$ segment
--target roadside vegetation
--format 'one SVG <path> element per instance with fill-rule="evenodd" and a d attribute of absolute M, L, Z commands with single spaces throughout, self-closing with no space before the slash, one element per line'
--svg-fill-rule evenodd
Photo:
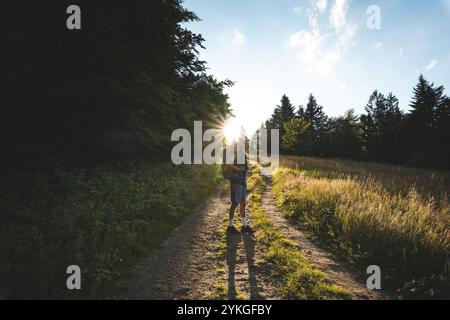
<path fill-rule="evenodd" d="M 277 204 L 293 222 L 320 242 L 329 249 L 345 258 L 364 273 L 369 265 L 380 265 L 383 275 L 383 285 L 395 290 L 402 298 L 449 298 L 450 288 L 450 207 L 448 202 L 449 172 L 423 170 L 370 163 L 360 163 L 352 161 L 328 160 L 309 158 L 287 157 L 282 160 L 281 168 L 275 175 L 273 189 Z"/>
<path fill-rule="evenodd" d="M 45 173 L 0 175 L 1 200 L 0 231 L 0 277 L 3 298 L 94 298 L 110 292 L 112 281 L 125 274 L 142 258 L 152 253 L 198 204 L 204 201 L 221 177 L 216 166 L 184 166 L 178 167 L 168 164 L 153 164 L 147 163 L 113 167 L 106 166 L 94 169 L 60 170 Z M 82 272 L 82 290 L 77 293 L 68 291 L 66 287 L 66 270 L 69 265 L 79 265 Z"/>

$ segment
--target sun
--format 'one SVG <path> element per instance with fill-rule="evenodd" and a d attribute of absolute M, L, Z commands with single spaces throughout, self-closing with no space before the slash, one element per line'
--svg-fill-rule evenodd
<path fill-rule="evenodd" d="M 235 119 L 231 119 L 227 121 L 223 127 L 223 133 L 227 143 L 231 143 L 237 140 L 240 136 L 242 128 L 243 127 L 239 125 Z"/>

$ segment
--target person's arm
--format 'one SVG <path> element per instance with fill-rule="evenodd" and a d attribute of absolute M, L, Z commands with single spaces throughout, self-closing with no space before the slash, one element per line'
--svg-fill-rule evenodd
<path fill-rule="evenodd" d="M 246 171 L 245 168 L 242 168 L 238 166 L 234 165 L 230 165 L 230 168 L 235 172 L 242 172 Z"/>

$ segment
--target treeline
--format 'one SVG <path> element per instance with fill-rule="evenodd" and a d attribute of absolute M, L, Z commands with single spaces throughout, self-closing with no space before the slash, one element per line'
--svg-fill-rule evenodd
<path fill-rule="evenodd" d="M 227 97 L 223 92 L 224 87 L 232 84 L 228 81 L 219 81 L 207 73 L 204 61 L 199 60 L 198 49 L 202 47 L 203 38 L 183 27 L 183 23 L 198 20 L 197 16 L 183 7 L 181 0 L 132 1 L 126 4 L 114 1 L 41 1 L 5 0 L 0 15 L 2 43 L 0 53 L 2 68 L 0 87 L 0 132 L 2 168 L 32 169 L 39 166 L 52 167 L 56 162 L 75 166 L 96 164 L 116 159 L 143 157 L 150 159 L 167 156 L 172 131 L 177 128 L 191 128 L 195 119 L 214 126 L 230 113 Z M 81 9 L 81 30 L 67 30 L 67 6 L 77 4 Z"/>
<path fill-rule="evenodd" d="M 265 125 L 269 129 L 280 129 L 281 141 L 281 148 L 284 153 L 308 156 L 342 158 L 383 162 L 416 166 L 450 168 L 449 144 L 450 138 L 450 98 L 444 94 L 444 86 L 438 86 L 428 81 L 421 75 L 418 84 L 414 89 L 409 112 L 405 113 L 399 107 L 399 100 L 394 94 L 390 93 L 386 95 L 376 91 L 371 94 L 363 115 L 357 115 L 354 110 L 347 111 L 344 116 L 333 118 L 328 117 L 313 95 L 310 96 L 306 107 L 295 108 L 287 96 L 283 96 L 281 102 Z"/>
<path fill-rule="evenodd" d="M 219 81 L 207 73 L 205 63 L 198 58 L 198 51 L 204 43 L 202 37 L 184 28 L 183 23 L 199 19 L 182 7 L 180 0 L 112 1 L 46 1 L 4 0 L 0 13 L 0 195 L 0 299 L 62 299 L 111 297 L 120 289 L 115 287 L 118 278 L 128 275 L 133 266 L 158 248 L 172 231 L 206 198 L 219 179 L 217 168 L 213 166 L 175 166 L 170 162 L 171 134 L 177 128 L 192 128 L 194 120 L 204 120 L 204 127 L 214 127 L 229 116 L 230 110 L 223 88 L 232 83 Z M 82 290 L 67 291 L 67 268 L 70 264 L 80 266 L 82 273 Z M 67 30 L 67 6 L 77 4 L 81 10 L 81 30 Z"/>

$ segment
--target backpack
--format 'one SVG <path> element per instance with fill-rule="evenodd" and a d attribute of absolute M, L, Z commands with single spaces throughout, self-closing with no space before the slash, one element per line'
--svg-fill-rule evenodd
<path fill-rule="evenodd" d="M 231 181 L 233 178 L 234 173 L 230 169 L 230 167 L 226 164 L 222 164 L 222 174 L 225 179 Z"/>
<path fill-rule="evenodd" d="M 243 179 L 240 173 L 237 173 L 233 171 L 230 167 L 231 166 L 224 164 L 226 165 L 222 165 L 222 174 L 224 178 L 234 184 L 239 184 L 239 185 L 243 184 Z"/>

